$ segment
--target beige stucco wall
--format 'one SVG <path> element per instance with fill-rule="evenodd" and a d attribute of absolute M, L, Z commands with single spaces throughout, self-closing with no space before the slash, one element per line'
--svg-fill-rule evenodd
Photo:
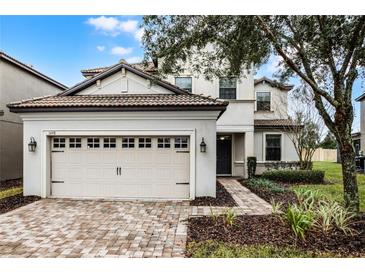
<path fill-rule="evenodd" d="M 148 80 L 141 77 L 125 70 L 125 72 L 120 71 L 104 79 L 100 80 L 100 84 L 95 84 L 85 89 L 78 93 L 79 95 L 94 94 L 172 94 L 173 92 L 165 88 L 152 83 Z"/>
<path fill-rule="evenodd" d="M 61 91 L 61 89 L 52 85 L 28 72 L 21 69 L 14 65 L 0 59 L 0 110 L 4 111 L 4 115 L 0 117 L 0 181 L 23 177 L 22 150 L 23 152 L 22 131 L 22 122 L 19 115 L 10 112 L 6 105 L 11 102 L 47 95 L 55 94 Z"/>
<path fill-rule="evenodd" d="M 288 133 L 278 130 L 272 130 L 255 130 L 254 135 L 254 143 L 255 155 L 257 159 L 257 169 L 256 174 L 260 174 L 264 171 L 265 155 L 264 157 L 265 151 L 264 153 L 265 147 L 265 134 L 282 134 L 281 147 L 281 161 L 297 161 L 298 157 L 293 144 L 289 137 L 288 138 Z"/>
<path fill-rule="evenodd" d="M 287 96 L 288 92 L 287 91 L 283 91 L 270 85 L 266 83 L 262 83 L 255 85 L 255 99 L 256 97 L 256 93 L 259 92 L 270 92 L 271 96 L 271 111 L 256 111 L 256 105 L 255 108 L 255 116 L 254 114 L 255 119 L 287 119 L 288 117 L 288 103 Z"/>

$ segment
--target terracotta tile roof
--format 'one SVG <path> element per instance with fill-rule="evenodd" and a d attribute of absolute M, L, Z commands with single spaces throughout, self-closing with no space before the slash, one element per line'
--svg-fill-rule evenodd
<path fill-rule="evenodd" d="M 153 75 L 131 65 L 123 61 L 121 62 L 110 67 L 109 67 L 104 71 L 95 75 L 94 77 L 87 79 L 60 93 L 57 95 L 72 95 L 77 94 L 77 92 L 94 84 L 97 80 L 101 80 L 110 76 L 123 68 L 146 79 L 150 80 L 155 83 L 175 93 L 180 94 L 190 94 L 189 92 L 176 86 L 165 80 L 159 78 Z"/>
<path fill-rule="evenodd" d="M 261 128 L 268 127 L 284 127 L 295 126 L 299 126 L 292 121 L 293 120 L 287 119 L 255 119 L 254 122 L 254 126 L 257 127 L 263 127 Z"/>
<path fill-rule="evenodd" d="M 147 65 L 143 63 L 136 63 L 128 64 L 131 66 L 137 69 L 142 70 L 147 73 L 153 73 L 157 71 L 157 69 L 154 64 L 153 62 L 147 62 Z M 112 67 L 113 66 L 107 66 L 105 67 L 100 67 L 96 68 L 86 69 L 81 70 L 81 72 L 85 77 L 90 76 L 94 77 L 95 75 L 105 71 Z M 121 62 L 127 63 L 123 60 Z"/>
<path fill-rule="evenodd" d="M 62 90 L 64 90 L 68 88 L 68 87 L 57 81 L 40 72 L 36 70 L 31 66 L 27 65 L 12 57 L 6 54 L 5 52 L 1 51 L 0 52 L 0 60 L 3 60 L 8 62 L 34 75 L 35 76 L 40 78 L 46 81 Z"/>
<path fill-rule="evenodd" d="M 270 79 L 266 77 L 261 77 L 263 78 L 256 79 L 254 80 L 254 84 L 256 85 L 262 83 L 267 83 L 273 87 L 279 88 L 281 90 L 285 91 L 289 91 L 294 87 L 293 85 L 289 85 L 278 82 L 274 80 Z"/>
<path fill-rule="evenodd" d="M 116 111 L 133 110 L 135 109 L 140 110 L 178 110 L 185 109 L 183 110 L 216 109 L 224 111 L 229 102 L 198 95 L 172 94 L 126 94 L 124 95 L 84 95 L 62 96 L 51 96 L 43 97 L 11 103 L 7 106 L 14 112 L 23 112 L 28 110 L 39 111 L 39 109 L 55 111 L 51 109 L 63 109 L 67 111 L 71 109 L 77 109 L 81 111 L 84 109 L 103 110 L 108 111 L 108 108 L 112 108 Z"/>

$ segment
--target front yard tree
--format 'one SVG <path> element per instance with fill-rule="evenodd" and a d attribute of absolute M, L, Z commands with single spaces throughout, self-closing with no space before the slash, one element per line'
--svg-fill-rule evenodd
<path fill-rule="evenodd" d="M 183 62 L 190 61 L 195 72 L 205 73 L 209 77 L 215 75 L 239 75 L 246 69 L 263 64 L 272 55 L 280 56 L 282 61 L 278 72 L 282 80 L 287 79 L 292 76 L 298 76 L 311 91 L 315 105 L 329 130 L 333 133 L 339 145 L 339 150 L 341 154 L 345 205 L 359 211 L 359 202 L 358 189 L 355 171 L 355 153 L 352 145 L 351 130 L 354 115 L 351 97 L 353 83 L 358 77 L 364 78 L 365 52 L 364 38 L 365 34 L 365 16 L 145 16 L 143 24 L 145 31 L 143 42 L 147 58 L 164 58 L 161 65 L 162 73 L 175 73 L 181 71 Z"/>
<path fill-rule="evenodd" d="M 334 135 L 330 132 L 329 131 L 323 140 L 320 145 L 321 148 L 326 149 L 336 149 L 337 147 L 336 139 L 335 139 Z"/>

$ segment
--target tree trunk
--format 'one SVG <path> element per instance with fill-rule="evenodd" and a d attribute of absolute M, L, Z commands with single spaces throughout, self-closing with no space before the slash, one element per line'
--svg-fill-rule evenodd
<path fill-rule="evenodd" d="M 343 177 L 344 195 L 345 207 L 349 208 L 355 212 L 359 212 L 359 200 L 357 180 L 356 176 L 355 157 L 355 153 L 352 144 L 351 136 L 350 138 L 346 138 L 346 141 L 343 141 L 339 148 L 341 156 L 342 171 Z"/>

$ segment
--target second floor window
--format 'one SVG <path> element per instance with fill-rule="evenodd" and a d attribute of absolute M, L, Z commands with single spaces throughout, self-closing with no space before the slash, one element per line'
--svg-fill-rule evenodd
<path fill-rule="evenodd" d="M 182 89 L 189 91 L 191 94 L 192 90 L 192 77 L 175 77 L 175 85 Z"/>
<path fill-rule="evenodd" d="M 270 111 L 271 109 L 271 97 L 270 92 L 257 92 L 256 95 L 256 107 L 257 111 Z"/>
<path fill-rule="evenodd" d="M 236 78 L 221 78 L 219 81 L 219 98 L 224 99 L 236 99 Z"/>

